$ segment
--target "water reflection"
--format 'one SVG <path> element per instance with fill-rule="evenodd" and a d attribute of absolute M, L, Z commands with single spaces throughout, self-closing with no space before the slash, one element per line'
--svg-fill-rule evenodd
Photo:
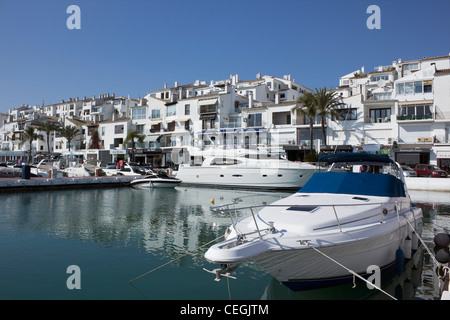
<path fill-rule="evenodd" d="M 135 189 L 131 188 L 76 190 L 66 190 L 47 192 L 9 194 L 0 198 L 8 212 L 0 218 L 8 221 L 10 228 L 44 233 L 54 237 L 76 240 L 88 240 L 96 242 L 106 247 L 113 246 L 126 246 L 132 241 L 147 252 L 176 255 L 192 250 L 221 235 L 231 222 L 229 217 L 210 210 L 212 198 L 216 204 L 231 203 L 233 198 L 253 193 L 241 191 L 178 187 L 173 189 Z M 259 201 L 272 202 L 284 194 L 268 192 Z"/>
<path fill-rule="evenodd" d="M 125 188 L 39 191 L 30 193 L 0 194 L 1 211 L 0 218 L 0 245 L 5 257 L 5 264 L 0 271 L 12 278 L 21 278 L 31 271 L 25 268 L 15 276 L 14 270 L 29 262 L 28 257 L 42 257 L 45 251 L 49 258 L 39 263 L 43 279 L 48 276 L 48 268 L 64 260 L 71 264 L 74 256 L 85 259 L 88 271 L 105 260 L 101 273 L 113 266 L 110 276 L 115 278 L 119 272 L 127 280 L 196 248 L 222 235 L 231 222 L 229 217 L 210 210 L 211 199 L 215 199 L 215 205 L 230 203 L 236 197 L 257 194 L 251 191 L 177 187 L 169 190 L 157 189 L 144 190 Z M 238 280 L 233 281 L 234 296 L 243 299 L 254 298 L 273 299 L 385 299 L 384 294 L 366 288 L 365 283 L 358 283 L 356 288 L 352 290 L 352 285 L 296 293 L 279 284 L 256 265 L 250 262 L 236 270 Z M 226 291 L 226 284 L 213 282 L 211 275 L 200 270 L 202 266 L 212 269 L 203 256 L 206 248 L 190 255 L 188 260 L 180 260 L 175 268 L 180 268 L 168 275 L 162 272 L 156 277 L 146 278 L 135 284 L 150 298 L 182 299 L 192 298 L 188 283 L 202 288 L 194 298 L 207 299 L 214 296 L 226 299 L 221 293 Z M 424 251 L 420 264 L 417 260 L 402 277 L 383 278 L 387 285 L 391 287 L 389 293 L 400 299 L 435 299 L 440 295 L 432 261 L 428 253 Z M 424 227 L 422 237 L 429 248 L 433 248 L 433 235 L 450 229 L 450 202 L 448 193 L 411 192 L 411 197 L 424 211 Z M 156 287 L 154 281 L 161 281 L 161 286 L 165 286 L 169 280 L 176 283 L 181 286 L 186 283 L 185 289 L 178 288 L 179 295 L 156 293 L 147 289 Z M 265 196 L 256 198 L 259 204 L 263 202 L 270 203 L 290 193 L 257 192 Z M 89 241 L 102 248 L 115 248 L 111 250 L 98 251 L 90 246 L 78 246 Z M 254 199 L 248 196 L 241 204 L 253 204 Z M 126 255 L 126 262 L 116 261 Z M 143 254 L 135 255 L 134 247 Z M 123 288 L 117 287 L 114 292 L 122 292 Z M 52 259 L 56 252 L 62 256 Z M 103 291 L 96 297 L 104 298 Z M 36 278 L 31 273 L 30 282 Z M 221 287 L 220 293 L 212 293 Z M 8 297 L 14 297 L 8 290 Z M 24 292 L 17 292 L 21 298 Z M 76 247 L 77 252 L 70 253 Z"/>

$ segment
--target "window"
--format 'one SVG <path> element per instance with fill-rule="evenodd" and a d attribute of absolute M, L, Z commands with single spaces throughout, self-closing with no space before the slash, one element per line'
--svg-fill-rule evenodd
<path fill-rule="evenodd" d="M 123 134 L 124 132 L 124 125 L 117 125 L 116 124 L 114 133 L 117 134 Z"/>
<path fill-rule="evenodd" d="M 350 108 L 346 109 L 336 109 L 337 114 L 336 121 L 355 120 L 357 120 L 357 109 L 355 108 Z"/>
<path fill-rule="evenodd" d="M 186 104 L 185 107 L 185 115 L 190 115 L 190 104 Z"/>
<path fill-rule="evenodd" d="M 423 84 L 423 89 L 424 93 L 431 93 L 432 91 L 432 81 L 424 81 Z"/>
<path fill-rule="evenodd" d="M 380 109 L 373 109 L 369 110 L 369 122 L 372 123 L 390 122 L 391 113 L 391 109 L 389 108 L 382 108 Z"/>
<path fill-rule="evenodd" d="M 144 107 L 140 108 L 135 108 L 131 110 L 132 116 L 130 117 L 134 120 L 139 119 L 145 119 L 146 117 L 146 108 Z"/>
<path fill-rule="evenodd" d="M 371 79 L 372 82 L 376 82 L 380 80 L 389 80 L 389 76 L 387 75 L 379 75 L 377 76 L 372 76 Z"/>
<path fill-rule="evenodd" d="M 143 134 L 144 132 L 144 125 L 136 125 L 136 132 L 139 134 Z"/>
<path fill-rule="evenodd" d="M 176 105 L 171 105 L 167 107 L 166 112 L 166 116 L 172 116 L 176 115 Z"/>
<path fill-rule="evenodd" d="M 151 118 L 154 119 L 159 119 L 161 118 L 160 114 L 160 110 L 158 109 L 154 109 L 152 110 L 151 111 Z"/>
<path fill-rule="evenodd" d="M 410 95 L 426 93 L 431 93 L 432 91 L 432 81 L 417 81 L 413 82 L 399 83 L 396 85 L 397 89 L 397 95 Z"/>
<path fill-rule="evenodd" d="M 262 126 L 262 114 L 260 113 L 256 113 L 258 114 L 249 114 L 248 121 L 248 127 L 253 127 Z"/>
<path fill-rule="evenodd" d="M 422 83 L 421 81 L 418 81 L 414 82 L 414 93 L 422 93 Z"/>
<path fill-rule="evenodd" d="M 413 86 L 414 86 L 413 82 L 408 82 L 404 84 L 405 86 L 405 95 L 409 95 L 413 94 Z"/>
<path fill-rule="evenodd" d="M 428 104 L 429 105 L 415 105 L 399 106 L 399 109 L 397 119 L 400 120 L 415 120 L 432 119 L 433 115 L 432 110 L 432 106 Z"/>
<path fill-rule="evenodd" d="M 375 93 L 374 96 L 374 100 L 390 100 L 392 97 L 392 93 L 390 92 L 387 92 L 383 93 Z"/>
<path fill-rule="evenodd" d="M 403 70 L 407 70 L 409 71 L 414 70 L 418 70 L 419 68 L 419 67 L 418 63 L 410 63 L 412 64 L 407 64 L 403 65 Z"/>
<path fill-rule="evenodd" d="M 200 114 L 207 113 L 212 113 L 217 112 L 217 103 L 213 104 L 207 105 L 201 105 L 200 108 Z"/>
<path fill-rule="evenodd" d="M 273 113 L 272 116 L 272 123 L 275 125 L 282 125 L 291 124 L 291 112 L 287 111 L 288 112 L 281 112 Z"/>

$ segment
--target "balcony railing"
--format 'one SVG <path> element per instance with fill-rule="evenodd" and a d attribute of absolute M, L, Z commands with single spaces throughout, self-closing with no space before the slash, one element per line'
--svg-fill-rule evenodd
<path fill-rule="evenodd" d="M 397 116 L 397 120 L 401 121 L 404 120 L 424 120 L 433 119 L 433 115 L 429 114 L 431 115 L 401 115 Z"/>

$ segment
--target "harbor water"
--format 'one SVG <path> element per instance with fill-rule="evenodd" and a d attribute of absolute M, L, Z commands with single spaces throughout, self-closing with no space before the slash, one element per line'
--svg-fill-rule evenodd
<path fill-rule="evenodd" d="M 173 189 L 153 189 L 115 188 L 37 191 L 0 194 L 0 300 L 11 300 L 109 299 L 192 300 L 327 299 L 391 299 L 382 293 L 368 289 L 365 283 L 348 284 L 329 288 L 299 292 L 293 292 L 283 286 L 252 262 L 248 262 L 238 268 L 234 275 L 236 279 L 223 279 L 219 282 L 214 281 L 214 275 L 202 269 L 212 270 L 218 266 L 207 262 L 203 256 L 208 247 L 207 243 L 223 235 L 225 230 L 231 223 L 230 217 L 210 210 L 211 203 L 218 205 L 232 202 L 234 198 L 241 197 L 242 203 L 255 204 L 270 203 L 291 193 L 280 192 L 195 188 L 181 186 Z M 405 274 L 384 279 L 383 283 L 398 299 L 413 299 L 434 300 L 439 298 L 439 289 L 434 266 L 426 250 L 419 250 L 406 266 Z M 425 226 L 422 237 L 429 248 L 433 249 L 433 235 L 450 228 L 450 198 L 448 193 L 410 191 L 413 201 L 423 209 Z"/>

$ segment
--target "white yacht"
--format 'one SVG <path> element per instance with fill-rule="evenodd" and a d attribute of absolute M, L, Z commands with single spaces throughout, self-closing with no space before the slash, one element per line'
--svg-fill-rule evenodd
<path fill-rule="evenodd" d="M 207 260 L 222 266 L 213 271 L 219 280 L 222 276 L 230 276 L 231 272 L 242 262 L 252 259 L 278 280 L 293 290 L 301 290 L 332 285 L 352 280 L 355 275 L 371 275 L 369 268 L 375 266 L 384 271 L 402 264 L 402 254 L 405 258 L 418 244 L 423 222 L 421 209 L 412 204 L 405 183 L 401 167 L 387 157 L 367 154 L 350 153 L 324 156 L 318 160 L 331 164 L 331 171 L 315 173 L 303 188 L 296 193 L 266 206 L 249 207 L 251 215 L 233 223 L 225 232 L 225 241 L 211 246 L 205 254 Z M 245 208 L 236 208 L 236 203 L 214 209 L 232 213 L 237 210 L 242 213 Z M 360 172 L 361 165 L 376 169 L 381 173 Z M 346 171 L 352 167 L 354 171 Z"/>
<path fill-rule="evenodd" d="M 234 188 L 275 189 L 298 190 L 304 185 L 316 170 L 316 166 L 308 163 L 293 162 L 285 159 L 279 153 L 275 153 L 244 150 L 231 150 L 231 152 L 217 152 L 210 155 L 206 153 L 203 156 L 204 159 L 201 165 L 180 165 L 176 177 L 183 181 L 182 185 L 223 187 Z"/>

